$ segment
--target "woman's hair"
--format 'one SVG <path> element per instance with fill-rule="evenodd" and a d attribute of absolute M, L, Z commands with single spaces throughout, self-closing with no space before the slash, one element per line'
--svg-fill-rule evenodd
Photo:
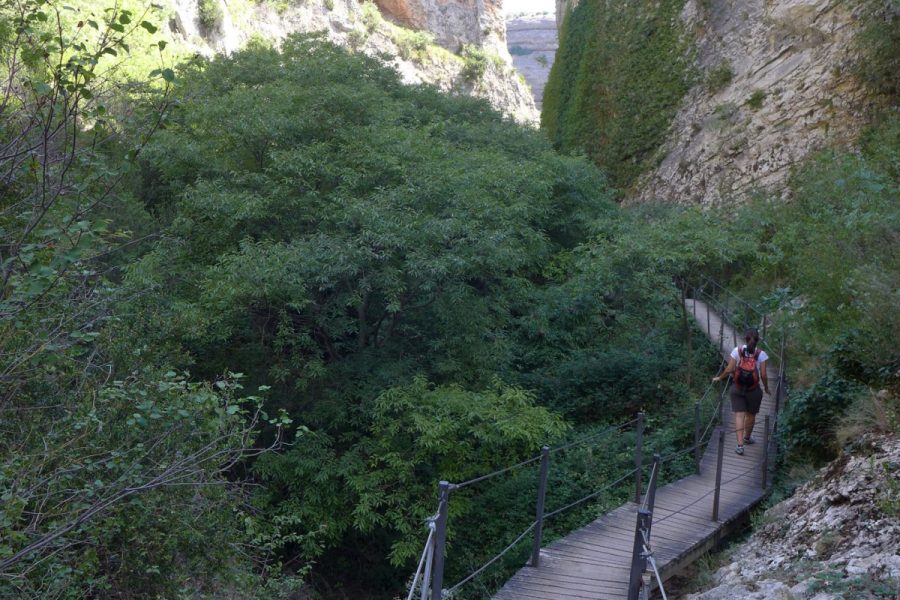
<path fill-rule="evenodd" d="M 756 344 L 759 340 L 759 330 L 754 327 L 748 327 L 744 333 L 744 338 L 747 343 L 755 347 Z"/>

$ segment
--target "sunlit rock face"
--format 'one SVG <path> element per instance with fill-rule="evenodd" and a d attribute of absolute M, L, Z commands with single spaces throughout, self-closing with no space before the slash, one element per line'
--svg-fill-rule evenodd
<path fill-rule="evenodd" d="M 543 92 L 558 46 L 558 38 L 555 20 L 551 14 L 519 15 L 507 21 L 507 43 L 513 64 L 523 75 L 531 88 L 536 105 L 540 110 Z"/>
<path fill-rule="evenodd" d="M 458 52 L 463 45 L 471 44 L 491 49 L 505 55 L 506 30 L 502 7 L 502 0 L 375 0 L 377 4 L 386 18 L 406 27 L 417 30 L 428 31 L 434 36 L 436 43 L 452 52 Z"/>
<path fill-rule="evenodd" d="M 410 84 L 430 84 L 445 92 L 484 98 L 498 111 L 522 124 L 537 125 L 539 115 L 527 84 L 514 69 L 505 43 L 506 29 L 500 0 L 435 0 L 431 2 L 396 0 L 378 0 L 378 13 L 373 17 L 368 6 L 356 0 L 291 0 L 281 7 L 269 2 L 228 3 L 224 0 L 217 0 L 221 20 L 213 26 L 202 23 L 198 0 L 168 0 L 172 16 L 167 25 L 170 34 L 192 50 L 206 56 L 236 52 L 255 36 L 277 45 L 292 33 L 317 32 L 337 44 L 382 60 L 397 70 L 404 82 Z M 474 77 L 466 71 L 465 60 L 457 54 L 464 45 L 471 45 L 484 50 L 487 59 L 482 73 Z M 410 53 L 408 40 L 411 30 L 427 32 L 436 43 Z"/>

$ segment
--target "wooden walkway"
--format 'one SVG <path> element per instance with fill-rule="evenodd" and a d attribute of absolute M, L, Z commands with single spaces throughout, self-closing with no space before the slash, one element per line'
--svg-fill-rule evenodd
<path fill-rule="evenodd" d="M 735 453 L 734 419 L 727 397 L 723 409 L 723 418 L 728 431 L 726 435 L 718 522 L 712 521 L 719 434 L 714 433 L 701 460 L 701 474 L 689 476 L 658 489 L 653 513 L 651 543 L 656 562 L 664 578 L 676 573 L 728 534 L 765 495 L 762 485 L 763 444 L 747 445 L 743 457 Z M 637 504 L 630 502 L 542 549 L 539 568 L 526 566 L 513 576 L 493 598 L 497 600 L 544 600 L 619 599 L 626 598 L 635 532 Z M 718 344 L 721 324 L 724 340 L 722 347 L 723 355 L 729 354 L 734 347 L 735 334 L 728 324 L 722 325 L 718 315 L 709 310 L 704 302 L 687 299 L 687 307 L 713 342 Z M 774 398 L 766 395 L 754 429 L 754 438 L 761 442 L 765 414 L 774 417 Z M 778 376 L 770 364 L 769 388 L 774 396 Z"/>

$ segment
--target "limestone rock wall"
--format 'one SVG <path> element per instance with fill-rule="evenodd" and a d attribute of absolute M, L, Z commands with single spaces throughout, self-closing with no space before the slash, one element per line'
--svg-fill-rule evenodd
<path fill-rule="evenodd" d="M 636 200 L 660 200 L 685 204 L 717 205 L 732 199 L 745 198 L 755 190 L 781 191 L 792 166 L 812 152 L 828 144 L 852 142 L 867 119 L 867 96 L 851 74 L 854 58 L 852 42 L 857 25 L 858 4 L 833 0 L 687 0 L 682 18 L 697 40 L 697 60 L 701 81 L 689 92 L 673 124 L 659 161 L 637 188 Z"/>
<path fill-rule="evenodd" d="M 513 64 L 524 76 L 531 88 L 537 108 L 541 108 L 543 91 L 558 48 L 558 39 L 555 19 L 546 15 L 523 15 L 507 21 L 507 41 Z"/>
<path fill-rule="evenodd" d="M 244 0 L 216 0 L 221 18 L 213 27 L 201 21 L 198 0 L 171 0 L 172 16 L 168 25 L 170 34 L 195 51 L 205 55 L 235 52 L 255 36 L 278 43 L 293 32 L 322 32 L 334 43 L 378 57 L 389 56 L 385 60 L 399 72 L 404 82 L 410 84 L 429 83 L 446 92 L 485 98 L 500 112 L 522 124 L 536 125 L 540 119 L 529 87 L 514 68 L 505 44 L 506 32 L 501 0 L 383 0 L 380 10 L 353 0 L 293 0 L 280 11 L 273 3 Z M 483 74 L 474 79 L 466 71 L 463 59 L 455 52 L 463 44 L 470 44 L 483 48 L 489 57 Z M 401 22 L 432 35 L 435 43 L 422 44 L 410 36 L 415 33 Z"/>
<path fill-rule="evenodd" d="M 501 54 L 505 52 L 506 30 L 501 0 L 376 0 L 377 4 L 387 18 L 405 27 L 429 32 L 434 36 L 436 43 L 452 52 L 458 52 L 463 45 L 471 44 L 491 49 Z"/>

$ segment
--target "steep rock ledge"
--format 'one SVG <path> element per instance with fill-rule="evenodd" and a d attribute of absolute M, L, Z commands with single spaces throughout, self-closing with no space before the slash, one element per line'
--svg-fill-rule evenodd
<path fill-rule="evenodd" d="M 697 59 L 701 80 L 688 94 L 672 126 L 657 163 L 637 187 L 636 199 L 716 206 L 729 199 L 746 197 L 756 190 L 778 190 L 789 175 L 791 166 L 825 145 L 851 143 L 867 120 L 867 95 L 852 75 L 853 42 L 860 6 L 835 0 L 726 0 L 720 1 L 688 0 L 681 18 L 697 38 Z"/>
<path fill-rule="evenodd" d="M 499 0 L 439 0 L 431 3 L 399 0 L 383 0 L 379 5 L 349 0 L 293 0 L 278 8 L 272 3 L 241 0 L 172 0 L 172 17 L 168 24 L 170 34 L 192 50 L 205 55 L 234 52 L 256 37 L 275 43 L 296 32 L 321 32 L 332 42 L 385 60 L 399 72 L 404 82 L 410 84 L 430 83 L 442 91 L 484 98 L 497 110 L 522 124 L 537 125 L 539 115 L 527 83 L 513 67 L 506 45 L 506 31 Z M 475 47 L 482 55 L 467 57 L 458 53 L 464 47 Z M 201 2 L 216 15 L 215 23 L 202 16 Z"/>
<path fill-rule="evenodd" d="M 862 440 L 855 454 L 843 456 L 824 469 L 812 480 L 797 490 L 792 497 L 768 510 L 763 520 L 766 524 L 755 532 L 748 541 L 732 551 L 740 560 L 719 569 L 713 576 L 714 585 L 704 592 L 686 596 L 690 600 L 829 600 L 833 598 L 897 598 L 900 592 L 900 440 L 894 437 L 867 437 Z"/>

